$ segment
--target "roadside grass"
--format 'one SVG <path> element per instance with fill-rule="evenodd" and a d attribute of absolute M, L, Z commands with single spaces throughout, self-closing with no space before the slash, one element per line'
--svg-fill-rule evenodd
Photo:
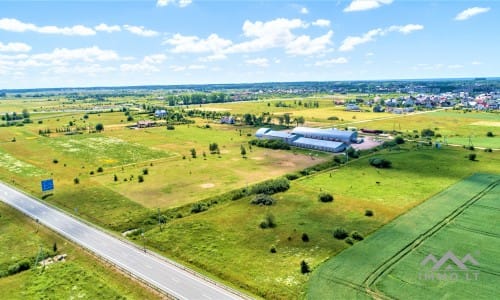
<path fill-rule="evenodd" d="M 40 247 L 48 251 L 52 251 L 53 244 L 57 243 L 58 253 L 67 254 L 67 261 L 51 264 L 43 269 L 39 267 L 21 272 L 15 275 L 0 278 L 0 299 L 61 299 L 68 298 L 103 299 L 161 299 L 158 294 L 147 289 L 106 265 L 71 243 L 4 204 L 0 202 L 0 269 L 24 259 L 30 259 L 36 257 Z"/>
<path fill-rule="evenodd" d="M 314 269 L 330 257 L 349 247 L 348 243 L 332 238 L 333 229 L 341 227 L 350 232 L 357 231 L 365 236 L 459 180 L 476 172 L 495 173 L 500 162 L 499 154 L 493 153 L 478 162 L 471 162 L 466 157 L 467 150 L 447 148 L 439 150 L 383 151 L 376 154 L 387 158 L 393 162 L 393 169 L 377 169 L 368 165 L 368 157 L 363 157 L 338 170 L 324 172 L 292 181 L 289 191 L 272 196 L 277 200 L 277 204 L 269 207 L 249 205 L 251 197 L 217 206 L 205 212 L 170 221 L 160 233 L 158 227 L 146 232 L 146 236 L 149 244 L 166 255 L 198 267 L 265 298 L 282 299 L 303 297 L 308 276 L 300 273 L 300 261 L 305 260 Z M 259 229 L 259 223 L 270 212 L 276 219 L 277 227 L 270 229 Z M 321 191 L 330 192 L 335 198 L 333 203 L 321 203 L 316 199 Z M 306 243 L 301 240 L 302 233 L 307 233 L 311 240 Z M 374 217 L 366 217 L 364 212 L 369 209 L 374 212 Z M 278 251 L 274 254 L 269 251 L 273 246 Z M 413 144 L 406 147 L 413 148 Z"/>
<path fill-rule="evenodd" d="M 382 298 L 385 294 L 392 298 L 418 297 L 424 299 L 451 297 L 465 298 L 478 297 L 487 299 L 496 295 L 499 265 L 495 260 L 498 255 L 500 240 L 498 233 L 498 196 L 500 175 L 475 174 L 446 189 L 388 224 L 364 240 L 329 260 L 315 270 L 308 284 L 307 299 L 346 298 L 357 298 L 361 299 Z M 421 266 L 420 262 L 429 254 L 435 255 L 439 260 L 450 249 L 461 259 L 469 252 L 482 263 L 477 267 L 472 266 L 472 270 L 481 272 L 478 280 L 464 280 L 460 272 L 460 280 L 424 280 L 422 273 L 429 273 L 431 266 Z M 452 220 L 449 216 L 470 199 L 476 196 L 493 182 L 497 182 L 497 186 Z M 435 234 L 425 233 L 432 228 L 437 228 Z"/>

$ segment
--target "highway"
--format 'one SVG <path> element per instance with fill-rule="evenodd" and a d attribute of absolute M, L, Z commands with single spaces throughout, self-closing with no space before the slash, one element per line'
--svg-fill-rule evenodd
<path fill-rule="evenodd" d="M 61 211 L 44 204 L 29 196 L 0 182 L 0 200 L 15 208 L 46 226 L 94 253 L 120 268 L 130 273 L 174 298 L 181 299 L 212 299 L 216 300 L 231 299 L 241 299 L 243 298 L 217 284 L 206 280 L 196 275 L 191 271 L 187 271 L 156 255 L 144 251 L 139 247 L 123 241 L 78 220 Z"/>

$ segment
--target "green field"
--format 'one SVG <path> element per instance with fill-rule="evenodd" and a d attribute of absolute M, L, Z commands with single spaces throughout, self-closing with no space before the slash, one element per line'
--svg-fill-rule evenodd
<path fill-rule="evenodd" d="M 499 281 L 500 265 L 497 260 L 500 247 L 500 236 L 498 219 L 498 197 L 500 193 L 500 175 L 475 174 L 446 189 L 420 205 L 386 225 L 366 239 L 321 265 L 314 273 L 308 285 L 307 298 L 312 299 L 399 299 L 403 298 L 426 299 L 448 298 L 453 299 L 469 299 L 475 297 L 483 299 L 492 299 L 498 295 L 498 287 L 495 283 Z M 457 279 L 430 280 L 430 266 L 421 266 L 420 262 L 431 253 L 439 260 L 448 250 L 454 252 L 460 259 L 469 253 L 480 262 L 479 266 L 469 265 L 469 275 L 459 271 Z M 467 280 L 465 276 L 476 278 L 473 272 L 480 272 L 477 280 Z M 444 265 L 441 273 L 447 272 Z"/>
<path fill-rule="evenodd" d="M 175 125 L 175 130 L 167 130 L 165 126 L 131 130 L 127 126 L 152 117 L 142 110 L 143 105 L 165 105 L 161 101 L 145 97 L 110 98 L 105 102 L 80 101 L 72 102 L 64 99 L 36 100 L 30 108 L 28 100 L 5 100 L 0 113 L 25 108 L 37 111 L 31 114 L 32 123 L 21 126 L 3 127 L 0 133 L 0 179 L 41 198 L 40 179 L 54 178 L 55 191 L 44 200 L 93 223 L 119 233 L 132 229 L 145 230 L 146 246 L 207 275 L 258 296 L 273 299 L 304 298 L 310 276 L 300 274 L 300 261 L 305 260 L 314 271 L 330 258 L 350 247 L 347 243 L 333 238 L 332 231 L 339 227 L 366 236 L 455 183 L 475 173 L 497 174 L 500 163 L 500 152 L 469 151 L 460 146 L 445 146 L 441 149 L 417 146 L 420 138 L 407 137 L 428 127 L 443 136 L 432 140 L 468 138 L 472 130 L 485 138 L 475 146 L 495 147 L 500 139 L 496 131 L 498 114 L 451 111 L 428 112 L 416 115 L 400 115 L 366 112 L 348 112 L 332 103 L 337 98 L 341 100 L 354 96 L 339 95 L 330 97 L 262 100 L 246 102 L 177 107 L 175 112 L 185 114 L 190 109 L 224 111 L 241 117 L 246 113 L 259 114 L 266 112 L 279 116 L 290 112 L 292 117 L 305 116 L 305 125 L 368 128 L 398 131 L 409 140 L 396 148 L 362 153 L 361 158 L 322 172 L 311 171 L 309 175 L 293 181 L 288 191 L 273 195 L 277 202 L 274 206 L 251 205 L 252 195 L 233 202 L 227 194 L 265 180 L 300 171 L 320 163 L 332 160 L 333 154 L 294 149 L 289 151 L 250 147 L 247 142 L 253 138 L 258 126 L 219 124 L 218 119 L 189 118 L 191 124 Z M 67 135 L 55 130 L 59 128 L 93 127 L 98 123 L 104 124 L 104 132 L 94 133 L 84 130 L 81 134 Z M 392 169 L 378 169 L 369 165 L 368 158 L 379 155 L 392 161 Z M 277 227 L 262 229 L 258 226 L 268 214 L 273 214 Z M 330 192 L 336 199 L 331 203 L 320 203 L 318 197 L 319 192 Z M 208 206 L 208 211 L 193 213 L 193 204 L 201 201 Z M 113 107 L 113 112 L 91 112 L 96 104 Z M 297 104 L 300 99 L 303 103 L 319 101 L 319 109 Z M 220 154 L 209 152 L 210 143 L 218 143 Z M 122 107 L 128 107 L 134 120 L 128 121 Z M 159 229 L 157 207 L 166 224 Z M 39 135 L 39 130 L 52 130 L 48 136 Z M 475 162 L 468 159 L 469 153 L 478 154 Z M 496 137 L 486 138 L 486 131 L 493 131 Z M 365 216 L 365 210 L 373 210 L 374 217 Z M 196 150 L 196 158 L 191 157 L 191 148 Z M 241 155 L 242 144 L 246 149 L 246 156 Z M 304 233 L 308 235 L 309 241 L 301 240 Z M 129 237 L 139 243 L 137 235 Z M 275 106 L 281 101 L 287 107 Z M 339 120 L 327 120 L 334 115 Z"/>
<path fill-rule="evenodd" d="M 25 260 L 31 261 L 31 269 L 12 275 L 0 278 L 0 299 L 72 299 L 76 298 L 91 299 L 160 299 L 158 295 L 148 290 L 137 283 L 131 282 L 126 276 L 104 264 L 99 262 L 93 257 L 68 241 L 0 202 L 0 273 L 16 263 Z M 42 267 L 32 268 L 41 247 L 44 251 L 53 252 L 53 243 L 56 243 L 59 254 L 67 254 L 67 261 L 51 264 L 42 269 Z"/>

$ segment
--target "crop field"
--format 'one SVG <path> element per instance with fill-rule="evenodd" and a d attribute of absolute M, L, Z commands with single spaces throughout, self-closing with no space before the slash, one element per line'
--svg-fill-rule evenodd
<path fill-rule="evenodd" d="M 500 266 L 498 259 L 500 246 L 499 215 L 500 175 L 475 174 L 446 189 L 420 205 L 394 220 L 364 240 L 321 265 L 309 281 L 307 299 L 344 299 L 348 298 L 367 299 L 398 299 L 403 298 L 436 299 L 440 298 L 467 299 L 478 297 L 482 299 L 495 298 L 499 291 L 497 283 L 500 275 Z M 465 262 L 465 269 L 460 269 L 456 261 L 444 261 L 444 265 L 434 262 L 422 265 L 428 255 L 432 254 L 439 261 L 450 250 L 459 260 Z M 475 262 L 463 260 L 467 254 L 471 255 Z"/>
<path fill-rule="evenodd" d="M 159 299 L 159 296 L 135 283 L 131 282 L 123 275 L 98 262 L 87 253 L 45 228 L 40 226 L 30 219 L 0 202 L 0 273 L 17 263 L 25 260 L 31 262 L 31 268 L 16 274 L 0 278 L 0 299 L 70 299 L 74 298 L 93 299 Z M 52 252 L 55 242 L 59 254 L 67 254 L 66 261 L 52 264 L 45 267 L 32 268 L 41 247 L 44 252 Z"/>

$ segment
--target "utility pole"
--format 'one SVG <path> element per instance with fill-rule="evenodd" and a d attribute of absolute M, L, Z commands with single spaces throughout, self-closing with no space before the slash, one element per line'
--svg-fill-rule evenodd
<path fill-rule="evenodd" d="M 160 208 L 158 208 L 158 220 L 160 231 L 162 231 L 161 220 L 160 212 Z"/>

